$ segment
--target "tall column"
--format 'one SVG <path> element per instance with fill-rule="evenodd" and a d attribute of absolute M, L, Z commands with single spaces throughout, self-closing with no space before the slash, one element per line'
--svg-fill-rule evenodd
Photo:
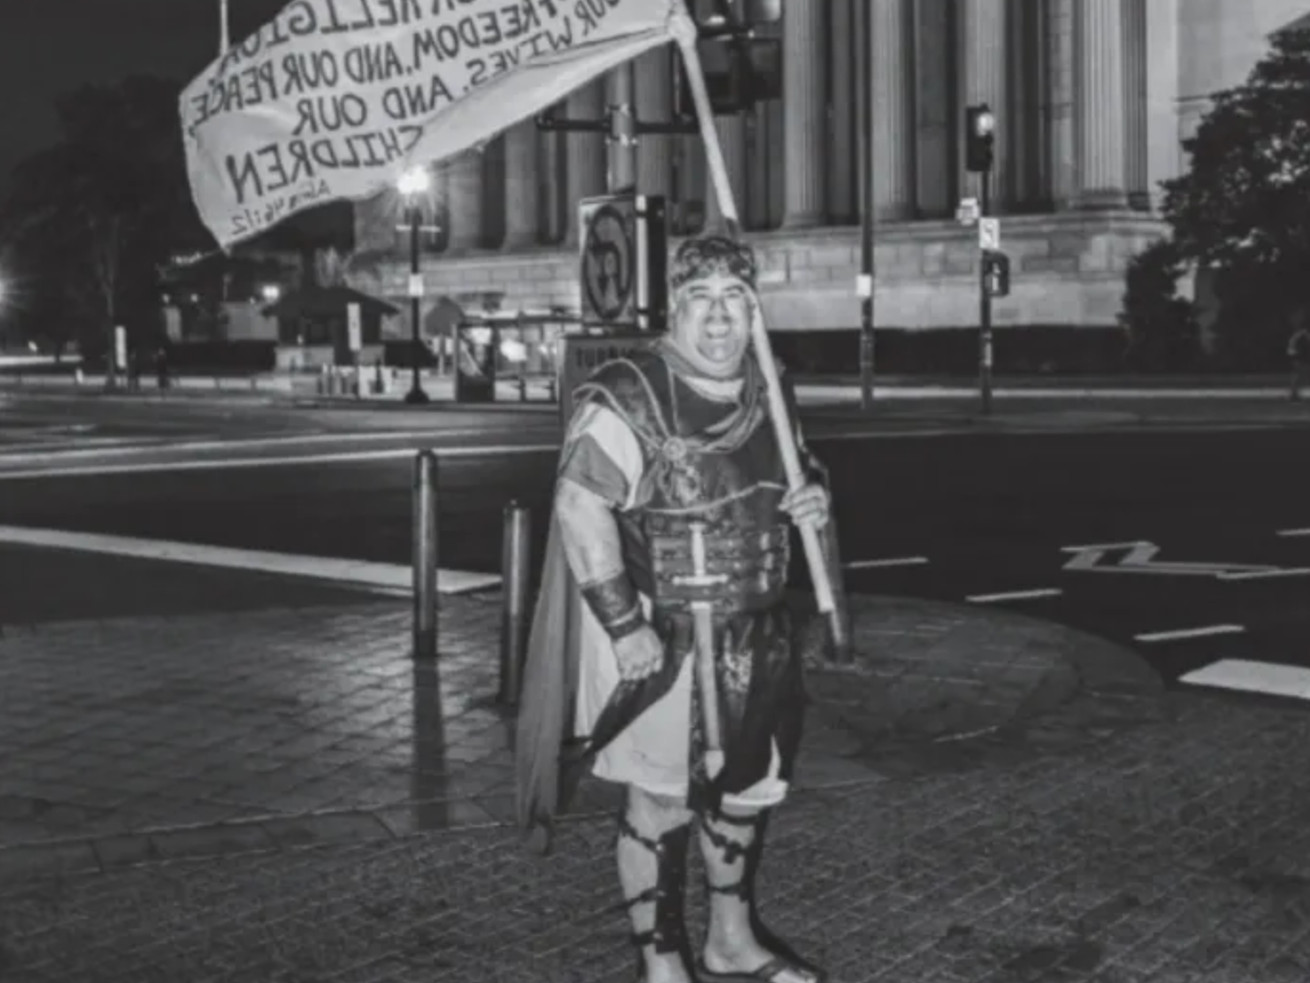
<path fill-rule="evenodd" d="M 603 134 L 586 132 L 565 134 L 565 146 L 567 193 L 566 210 L 566 245 L 574 246 L 578 245 L 578 206 L 581 199 L 605 193 L 606 186 L 606 146 Z M 582 87 L 570 96 L 566 103 L 566 118 L 600 119 L 604 112 L 604 80 L 599 80 Z"/>
<path fill-rule="evenodd" d="M 1044 147 L 1046 143 L 1044 122 L 1045 65 L 1043 36 L 1044 4 L 1032 0 L 1006 0 L 1008 8 L 1008 61 L 1010 68 L 1009 98 L 1003 119 L 1009 119 L 1007 148 L 1010 158 L 1010 185 L 1008 197 L 1014 211 L 1031 211 L 1044 205 L 1048 197 L 1045 187 Z"/>
<path fill-rule="evenodd" d="M 871 4 L 867 29 L 871 30 L 873 119 L 872 154 L 875 217 L 880 220 L 908 219 L 913 214 L 915 177 L 914 156 L 913 71 L 913 13 L 910 0 L 880 0 Z"/>
<path fill-rule="evenodd" d="M 492 249 L 499 248 L 504 242 L 506 230 L 506 138 L 503 132 L 484 145 L 482 156 L 482 230 L 478 245 L 483 248 Z"/>
<path fill-rule="evenodd" d="M 1076 156 L 1078 167 L 1077 201 L 1080 209 L 1122 208 L 1126 203 L 1126 158 L 1124 108 L 1123 0 L 1079 0 L 1075 3 L 1076 97 Z"/>
<path fill-rule="evenodd" d="M 647 122 L 671 120 L 673 105 L 671 46 L 664 46 L 644 53 L 635 61 L 636 81 L 636 107 L 638 120 Z M 670 196 L 672 167 L 672 136 L 663 134 L 643 134 L 638 139 L 637 187 L 641 194 Z"/>
<path fill-rule="evenodd" d="M 961 114 L 957 112 L 955 44 L 951 0 L 916 0 L 914 7 L 916 170 L 915 198 L 920 216 L 927 218 L 939 218 L 953 215 L 958 194 L 956 159 Z"/>
<path fill-rule="evenodd" d="M 522 121 L 507 131 L 504 138 L 505 170 L 504 204 L 505 216 L 505 234 L 502 247 L 506 251 L 523 249 L 536 244 L 538 223 L 538 133 L 534 120 L 530 118 Z"/>
<path fill-rule="evenodd" d="M 1013 122 L 1004 116 L 1008 101 L 1007 72 L 1007 33 L 1006 0 L 960 0 L 959 10 L 962 14 L 961 40 L 964 70 L 962 101 L 966 105 L 987 104 L 995 115 L 997 124 L 991 180 L 993 212 L 1007 211 L 1011 161 L 1007 146 Z M 977 176 L 968 174 L 964 167 L 964 148 L 962 144 L 959 154 L 959 168 L 966 181 L 966 187 L 978 187 Z M 963 115 L 961 111 L 957 125 L 963 126 Z"/>
<path fill-rule="evenodd" d="M 468 150 L 443 163 L 442 168 L 446 175 L 445 187 L 450 229 L 447 241 L 447 252 L 465 252 L 476 248 L 480 245 L 482 237 L 482 154 L 476 150 Z"/>
<path fill-rule="evenodd" d="M 1137 209 L 1149 209 L 1148 163 L 1147 54 L 1147 16 L 1145 0 L 1122 0 L 1122 21 L 1124 61 L 1125 184 L 1130 206 Z"/>
<path fill-rule="evenodd" d="M 564 138 L 562 134 L 552 131 L 539 131 L 538 136 L 537 151 L 540 164 L 537 180 L 539 243 L 556 244 L 562 241 L 565 235 L 566 223 L 564 200 L 567 192 L 564 171 Z M 557 104 L 554 108 L 562 115 L 563 107 Z"/>
<path fill-rule="evenodd" d="M 1052 202 L 1058 211 L 1072 208 L 1077 194 L 1077 166 L 1075 112 L 1076 75 L 1074 33 L 1074 0 L 1046 0 L 1046 50 L 1048 58 L 1046 122 L 1050 164 L 1050 181 Z"/>
<path fill-rule="evenodd" d="M 1176 177 L 1181 169 L 1181 152 L 1178 110 L 1179 82 L 1179 0 L 1151 0 L 1146 4 L 1145 46 L 1150 55 L 1147 63 L 1146 98 L 1148 123 L 1147 130 L 1147 170 L 1148 192 L 1154 210 L 1158 210 L 1163 196 L 1159 182 Z"/>
<path fill-rule="evenodd" d="M 719 116 L 714 120 L 739 218 L 742 212 L 742 204 L 745 194 L 747 176 L 746 161 L 746 131 L 744 118 L 741 113 L 728 116 Z M 713 182 L 707 174 L 705 185 L 706 231 L 725 232 L 722 208 L 715 191 Z"/>
<path fill-rule="evenodd" d="M 785 204 L 783 225 L 792 229 L 820 225 L 825 217 L 824 192 L 825 95 L 824 91 L 825 39 L 825 18 L 823 0 L 788 0 L 783 9 L 783 96 L 785 127 Z"/>
<path fill-rule="evenodd" d="M 856 115 L 858 77 L 856 71 L 858 52 L 857 26 L 860 22 L 853 0 L 830 0 L 828 35 L 831 40 L 829 103 L 828 109 L 827 216 L 833 224 L 851 224 L 858 221 L 857 166 L 857 119 Z"/>

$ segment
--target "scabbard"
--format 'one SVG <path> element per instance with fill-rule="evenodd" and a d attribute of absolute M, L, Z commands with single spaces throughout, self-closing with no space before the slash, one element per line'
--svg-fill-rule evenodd
<path fill-rule="evenodd" d="M 702 719 L 705 741 L 705 759 L 707 774 L 712 780 L 722 769 L 724 762 L 721 721 L 717 680 L 713 631 L 713 605 L 708 603 L 693 603 L 692 608 L 696 653 L 695 662 L 701 700 Z"/>

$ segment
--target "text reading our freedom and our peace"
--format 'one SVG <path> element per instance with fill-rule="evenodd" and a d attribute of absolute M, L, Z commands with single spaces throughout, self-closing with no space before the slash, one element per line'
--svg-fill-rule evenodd
<path fill-rule="evenodd" d="M 240 214 L 233 219 L 237 235 L 272 223 L 301 202 L 326 196 L 331 191 L 321 183 L 324 172 L 383 166 L 406 155 L 422 135 L 421 120 L 462 94 L 535 57 L 569 48 L 598 30 L 607 13 L 625 0 L 520 0 L 489 8 L 485 0 L 356 0 L 346 17 L 341 0 L 293 0 L 276 20 L 224 54 L 209 81 L 189 97 L 186 123 L 191 137 L 218 117 L 273 103 L 288 116 L 287 136 L 267 143 L 237 146 L 223 155 L 225 176 Z"/>

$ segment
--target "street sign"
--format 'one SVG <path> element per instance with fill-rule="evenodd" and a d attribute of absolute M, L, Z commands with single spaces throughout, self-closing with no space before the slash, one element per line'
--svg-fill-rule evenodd
<path fill-rule="evenodd" d="M 665 198 L 626 193 L 582 199 L 579 205 L 581 291 L 581 319 L 584 325 L 619 329 L 642 328 L 658 332 L 665 330 L 667 319 L 667 231 Z"/>
<path fill-rule="evenodd" d="M 581 243 L 582 305 L 583 320 L 613 323 L 627 320 L 633 316 L 636 263 L 636 213 L 630 199 L 592 203 L 584 202 L 579 206 L 585 232 Z"/>
<path fill-rule="evenodd" d="M 116 371 L 121 371 L 125 369 L 127 365 L 127 333 L 125 327 L 117 325 L 114 329 L 114 363 Z"/>
<path fill-rule="evenodd" d="M 348 346 L 351 352 L 359 353 L 362 348 L 362 324 L 360 303 L 352 302 L 347 305 L 347 320 Z"/>
<path fill-rule="evenodd" d="M 1160 548 L 1147 540 L 1120 543 L 1064 547 L 1062 552 L 1074 555 L 1063 567 L 1064 571 L 1111 573 L 1127 573 L 1213 577 L 1219 580 L 1240 580 L 1310 574 L 1310 568 L 1282 568 L 1274 566 L 1227 563 L 1181 562 L 1161 562 L 1154 559 Z"/>
<path fill-rule="evenodd" d="M 411 298 L 422 298 L 425 292 L 424 285 L 424 279 L 422 273 L 411 273 L 409 277 L 408 286 L 408 296 Z"/>
<path fill-rule="evenodd" d="M 873 276 L 870 274 L 857 274 L 857 296 L 861 299 L 867 299 L 873 297 Z"/>
<path fill-rule="evenodd" d="M 978 219 L 979 248 L 983 250 L 998 250 L 1000 246 L 1000 226 L 999 219 L 992 217 L 987 217 Z"/>
<path fill-rule="evenodd" d="M 981 214 L 978 199 L 971 197 L 961 199 L 957 207 L 956 217 L 960 224 L 967 227 L 977 222 Z"/>

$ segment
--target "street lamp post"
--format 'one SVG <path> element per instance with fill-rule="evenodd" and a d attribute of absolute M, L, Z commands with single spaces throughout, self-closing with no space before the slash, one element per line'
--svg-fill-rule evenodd
<path fill-rule="evenodd" d="M 412 387 L 405 397 L 405 402 L 411 404 L 423 404 L 429 402 L 429 397 L 422 387 L 419 362 L 420 340 L 420 301 L 423 294 L 423 283 L 420 267 L 419 245 L 421 217 L 417 196 L 427 191 L 430 185 L 430 177 L 426 168 L 414 167 L 404 173 L 399 180 L 398 189 L 405 199 L 409 215 L 410 253 L 411 264 L 409 286 L 411 310 L 411 337 Z"/>

